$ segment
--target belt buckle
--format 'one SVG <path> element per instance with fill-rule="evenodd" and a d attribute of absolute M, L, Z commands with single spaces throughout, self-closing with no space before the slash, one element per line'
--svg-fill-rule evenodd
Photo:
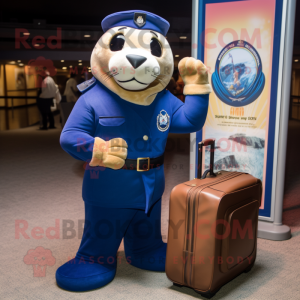
<path fill-rule="evenodd" d="M 145 171 L 149 171 L 150 169 L 150 159 L 149 157 L 145 157 L 143 158 L 137 158 L 137 171 L 141 172 Z M 140 160 L 147 160 L 148 162 L 148 164 L 147 169 L 140 169 Z"/>

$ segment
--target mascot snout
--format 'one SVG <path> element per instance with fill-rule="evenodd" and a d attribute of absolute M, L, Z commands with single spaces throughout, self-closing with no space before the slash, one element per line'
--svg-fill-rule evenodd
<path fill-rule="evenodd" d="M 147 88 L 157 77 L 160 73 L 160 67 L 157 61 L 151 54 L 149 51 L 142 49 L 138 49 L 126 48 L 111 57 L 109 64 L 109 69 L 115 80 L 118 85 L 127 90 L 141 90 Z"/>

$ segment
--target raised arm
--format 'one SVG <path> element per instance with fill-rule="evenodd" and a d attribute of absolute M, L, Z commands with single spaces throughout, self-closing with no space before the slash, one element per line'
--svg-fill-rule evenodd
<path fill-rule="evenodd" d="M 211 91 L 211 86 L 208 81 L 208 75 L 206 66 L 199 60 L 189 57 L 191 58 L 185 58 L 180 61 L 178 67 L 182 78 L 185 84 L 183 93 L 187 96 L 184 104 L 178 99 L 172 99 L 174 102 L 174 109 L 170 128 L 170 132 L 177 133 L 188 133 L 195 132 L 201 129 L 205 122 L 208 110 L 209 94 Z"/>
<path fill-rule="evenodd" d="M 177 98 L 173 100 L 177 102 L 181 102 L 176 105 L 180 107 L 173 113 L 170 129 L 170 132 L 175 133 L 189 133 L 199 131 L 203 126 L 205 122 L 207 114 L 208 108 L 209 99 L 209 94 L 204 95 L 196 95 L 186 96 L 185 102 L 184 104 Z"/>

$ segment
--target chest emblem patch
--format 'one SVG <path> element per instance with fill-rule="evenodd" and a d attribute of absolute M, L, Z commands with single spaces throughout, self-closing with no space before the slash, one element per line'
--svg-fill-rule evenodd
<path fill-rule="evenodd" d="M 168 114 L 165 110 L 161 110 L 157 117 L 157 128 L 162 132 L 166 132 L 164 131 L 168 130 L 170 122 L 170 118 Z"/>

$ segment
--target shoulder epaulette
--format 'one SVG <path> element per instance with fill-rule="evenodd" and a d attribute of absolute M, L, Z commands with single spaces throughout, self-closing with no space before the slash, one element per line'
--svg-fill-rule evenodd
<path fill-rule="evenodd" d="M 78 90 L 82 93 L 86 92 L 88 90 L 96 84 L 96 80 L 93 76 L 92 78 L 78 85 L 77 86 Z"/>

